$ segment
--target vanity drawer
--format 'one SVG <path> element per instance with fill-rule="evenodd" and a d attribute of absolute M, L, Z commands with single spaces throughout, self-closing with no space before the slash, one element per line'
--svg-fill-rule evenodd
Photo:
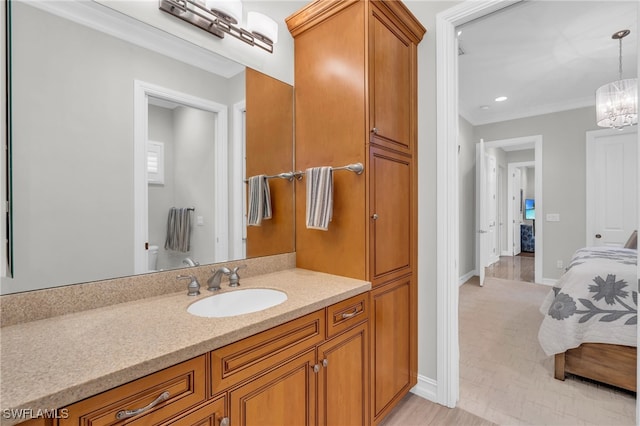
<path fill-rule="evenodd" d="M 324 340 L 325 332 L 324 309 L 273 328 L 211 352 L 212 395 L 225 390 L 261 372 L 274 367 L 305 350 L 318 344 Z"/>
<path fill-rule="evenodd" d="M 68 418 L 58 420 L 60 426 L 73 425 L 97 426 L 119 424 L 155 424 L 171 417 L 201 402 L 206 400 L 206 354 L 102 393 L 66 407 L 68 411 Z M 158 401 L 154 406 L 137 415 L 118 420 L 118 413 L 130 410 L 136 410 L 150 405 Z M 169 396 L 163 400 L 159 397 L 167 391 Z"/>
<path fill-rule="evenodd" d="M 327 316 L 327 338 L 331 337 L 354 326 L 367 319 L 369 314 L 368 309 L 368 291 L 330 306 L 326 308 Z"/>

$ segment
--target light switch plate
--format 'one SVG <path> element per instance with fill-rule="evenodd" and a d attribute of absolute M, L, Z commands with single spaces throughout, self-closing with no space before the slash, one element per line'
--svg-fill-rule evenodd
<path fill-rule="evenodd" d="M 557 213 L 548 213 L 550 214 L 546 214 L 546 221 L 549 222 L 559 222 L 560 220 L 560 215 Z"/>

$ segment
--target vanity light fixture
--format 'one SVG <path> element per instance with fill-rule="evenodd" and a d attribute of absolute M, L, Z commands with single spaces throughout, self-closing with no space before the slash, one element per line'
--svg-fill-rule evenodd
<path fill-rule="evenodd" d="M 596 113 L 597 125 L 601 127 L 614 128 L 620 129 L 624 127 L 637 124 L 638 120 L 637 110 L 638 104 L 638 95 L 637 78 L 626 79 L 622 79 L 622 39 L 631 33 L 629 30 L 622 30 L 613 34 L 611 38 L 619 41 L 619 80 L 604 85 L 597 89 L 596 94 Z"/>
<path fill-rule="evenodd" d="M 242 4 L 240 0 L 202 0 L 159 0 L 159 9 L 190 23 L 222 39 L 226 33 L 250 45 L 258 47 L 273 54 L 273 45 L 277 42 L 278 26 L 276 22 L 267 16 L 256 12 L 248 12 L 248 28 L 244 29 L 241 25 L 242 17 Z"/>

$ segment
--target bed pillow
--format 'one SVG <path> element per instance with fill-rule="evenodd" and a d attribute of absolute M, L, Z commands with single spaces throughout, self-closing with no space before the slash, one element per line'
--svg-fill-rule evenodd
<path fill-rule="evenodd" d="M 625 248 L 637 249 L 637 230 L 634 230 L 629 238 L 625 244 L 624 247 Z"/>

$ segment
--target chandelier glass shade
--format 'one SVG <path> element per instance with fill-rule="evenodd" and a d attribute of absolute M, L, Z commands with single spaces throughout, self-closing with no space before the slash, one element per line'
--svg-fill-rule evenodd
<path fill-rule="evenodd" d="M 634 78 L 615 81 L 602 86 L 596 90 L 596 105 L 597 123 L 599 127 L 620 128 L 638 123 L 638 94 L 637 79 Z"/>
<path fill-rule="evenodd" d="M 627 79 L 622 79 L 622 39 L 630 33 L 629 30 L 622 30 L 613 34 L 611 38 L 619 41 L 619 80 L 604 85 L 597 89 L 596 94 L 596 113 L 597 125 L 601 127 L 614 128 L 620 129 L 624 127 L 637 124 L 638 120 L 638 93 L 637 78 Z"/>

